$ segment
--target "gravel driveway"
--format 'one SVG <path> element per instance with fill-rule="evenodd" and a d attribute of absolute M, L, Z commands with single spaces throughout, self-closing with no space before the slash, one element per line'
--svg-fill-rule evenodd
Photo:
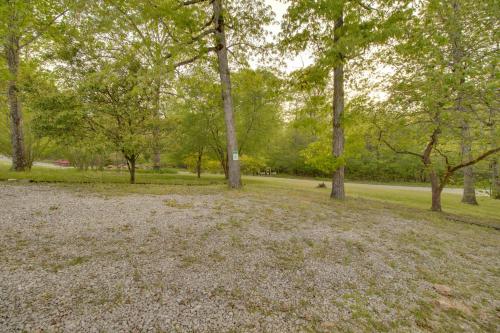
<path fill-rule="evenodd" d="M 36 185 L 9 185 L 0 183 L 0 331 L 122 332 L 339 332 L 392 331 L 396 332 L 461 331 L 499 331 L 499 232 L 474 226 L 402 218 L 386 210 L 364 207 L 328 206 L 295 196 L 286 197 L 245 192 L 215 194 L 106 196 L 65 190 L 56 187 Z"/>

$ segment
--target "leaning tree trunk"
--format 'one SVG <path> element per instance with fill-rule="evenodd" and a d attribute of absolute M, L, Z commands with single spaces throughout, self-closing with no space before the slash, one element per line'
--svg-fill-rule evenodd
<path fill-rule="evenodd" d="M 431 186 L 432 196 L 432 203 L 431 210 L 434 211 L 440 212 L 442 211 L 441 200 L 442 187 L 440 186 L 440 182 L 439 177 L 435 170 L 431 170 L 430 173 Z"/>
<path fill-rule="evenodd" d="M 338 65 L 334 69 L 334 86 L 333 109 L 333 136 L 332 151 L 334 159 L 340 159 L 343 157 L 344 147 L 343 116 L 344 108 L 344 72 L 342 63 L 341 54 Z M 341 163 L 333 173 L 331 198 L 341 200 L 345 199 L 344 178 L 344 164 L 342 160 Z M 338 34 L 339 29 L 343 26 L 343 14 L 341 13 L 339 18 L 335 22 L 335 32 L 334 41 L 337 42 L 340 38 Z"/>
<path fill-rule="evenodd" d="M 241 188 L 240 166 L 239 161 L 237 140 L 234 119 L 233 104 L 231 92 L 231 87 L 230 72 L 228 63 L 226 39 L 225 32 L 223 15 L 222 0 L 213 0 L 213 7 L 216 31 L 215 33 L 219 72 L 221 84 L 224 111 L 226 128 L 227 145 L 228 179 L 228 184 L 230 188 Z"/>
<path fill-rule="evenodd" d="M 18 88 L 17 84 L 19 64 L 20 48 L 20 44 L 19 39 L 14 32 L 15 31 L 14 22 L 16 18 L 12 17 L 9 23 L 9 32 L 6 39 L 5 50 L 9 74 L 7 94 L 9 107 L 10 111 L 11 129 L 12 159 L 12 169 L 16 171 L 22 171 L 26 169 L 26 161 L 23 130 L 22 111 L 20 102 L 18 96 Z"/>

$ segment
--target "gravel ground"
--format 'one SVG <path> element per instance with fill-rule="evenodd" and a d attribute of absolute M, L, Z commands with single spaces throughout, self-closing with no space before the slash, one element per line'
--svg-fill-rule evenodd
<path fill-rule="evenodd" d="M 367 206 L 331 205 L 295 196 L 266 195 L 252 192 L 223 192 L 219 194 L 105 196 L 40 185 L 12 185 L 0 183 L 0 332 L 60 332 L 362 332 L 499 331 L 500 233 L 490 229 L 441 221 L 426 221 L 415 218 L 404 218 L 386 209 Z"/>

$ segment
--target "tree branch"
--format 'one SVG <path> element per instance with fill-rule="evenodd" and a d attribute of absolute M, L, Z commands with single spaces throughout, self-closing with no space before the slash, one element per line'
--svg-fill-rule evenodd
<path fill-rule="evenodd" d="M 422 159 L 424 158 L 424 155 L 409 151 L 403 150 L 399 150 L 397 149 L 393 146 L 386 140 L 382 137 L 381 136 L 381 141 L 389 148 L 394 152 L 398 154 L 405 154 L 412 155 L 418 157 Z"/>
<path fill-rule="evenodd" d="M 474 159 L 462 163 L 451 168 L 450 167 L 450 172 L 454 172 L 460 169 L 468 166 L 473 165 L 491 155 L 500 152 L 500 147 L 496 147 L 485 152 Z"/>
<path fill-rule="evenodd" d="M 205 52 L 202 52 L 193 57 L 188 59 L 174 64 L 174 68 L 176 68 L 192 63 L 200 58 L 206 54 L 213 51 L 217 51 L 217 48 L 215 47 L 209 47 L 211 48 L 207 48 Z"/>
<path fill-rule="evenodd" d="M 206 36 L 217 32 L 218 31 L 214 28 L 212 28 L 204 31 L 197 35 L 191 38 L 191 41 L 190 39 L 189 43 L 193 43 L 198 40 Z"/>
<path fill-rule="evenodd" d="M 210 1 L 210 3 L 214 0 L 186 0 L 188 1 L 184 1 L 179 5 L 183 6 L 187 6 L 199 3 Z"/>

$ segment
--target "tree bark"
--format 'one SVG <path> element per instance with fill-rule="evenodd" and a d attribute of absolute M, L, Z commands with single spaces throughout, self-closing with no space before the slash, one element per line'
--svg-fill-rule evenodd
<path fill-rule="evenodd" d="M 431 210 L 434 211 L 440 212 L 442 211 L 441 200 L 441 195 L 443 187 L 440 184 L 439 176 L 437 174 L 435 170 L 431 170 L 430 173 L 431 184 L 432 196 L 432 203 Z"/>
<path fill-rule="evenodd" d="M 222 0 L 213 0 L 213 7 L 216 31 L 215 34 L 219 73 L 220 77 L 226 128 L 228 173 L 228 184 L 230 188 L 241 188 L 241 182 L 239 158 L 233 160 L 233 152 L 238 152 L 238 147 L 235 127 L 234 122 L 234 117 L 233 104 L 231 92 L 231 87 L 230 72 L 228 63 L 226 39 L 225 32 L 222 3 Z"/>
<path fill-rule="evenodd" d="M 159 124 L 161 115 L 161 111 L 160 109 L 161 105 L 160 101 L 161 95 L 161 84 L 159 80 L 155 80 L 155 109 L 156 107 L 155 114 L 155 122 L 153 130 L 153 170 L 160 170 L 161 166 L 161 154 L 160 133 L 160 128 Z"/>
<path fill-rule="evenodd" d="M 338 159 L 343 157 L 344 149 L 344 133 L 343 124 L 344 102 L 344 71 L 342 61 L 342 56 L 341 54 L 337 65 L 334 69 L 334 85 L 333 108 L 333 134 L 332 153 L 334 158 Z M 331 198 L 341 200 L 345 199 L 344 178 L 344 171 L 345 169 L 343 161 L 334 172 L 332 179 L 332 185 Z M 340 37 L 338 34 L 339 29 L 343 26 L 343 13 L 341 13 L 339 18 L 335 22 L 334 42 L 337 42 Z"/>
<path fill-rule="evenodd" d="M 473 167 L 472 165 L 464 168 L 463 170 L 464 180 L 462 202 L 473 205 L 478 205 L 475 192 L 475 185 Z M 471 152 L 470 137 L 470 133 L 468 124 L 465 121 L 462 126 L 462 162 L 471 160 L 473 157 Z"/>
<path fill-rule="evenodd" d="M 500 164 L 498 155 L 493 155 L 490 161 L 491 171 L 491 198 L 500 200 Z M 497 136 L 495 132 L 495 128 L 496 122 L 490 120 L 491 146 L 492 149 L 499 145 L 500 140 Z M 490 112 L 492 112 L 492 118 L 493 120 L 493 115 L 494 109 L 492 108 Z"/>
<path fill-rule="evenodd" d="M 224 156 L 220 162 L 224 173 L 225 179 L 229 179 L 229 170 L 227 158 Z"/>
<path fill-rule="evenodd" d="M 202 162 L 203 152 L 203 148 L 198 151 L 198 152 L 196 168 L 197 173 L 197 177 L 200 178 L 201 178 L 201 172 Z"/>
<path fill-rule="evenodd" d="M 125 156 L 127 162 L 127 166 L 130 174 L 130 184 L 135 184 L 136 180 L 135 174 L 136 172 L 136 159 L 137 159 L 135 155 L 131 155 L 133 156 Z"/>
<path fill-rule="evenodd" d="M 5 54 L 9 72 L 9 76 L 7 94 L 10 113 L 11 129 L 12 161 L 12 169 L 16 171 L 24 171 L 26 168 L 26 160 L 24 143 L 23 124 L 21 104 L 18 97 L 18 88 L 17 84 L 18 76 L 20 52 L 20 40 L 16 33 L 16 23 L 15 11 L 10 16 L 8 26 L 8 33 L 5 45 Z"/>
<path fill-rule="evenodd" d="M 467 118 L 467 111 L 463 104 L 464 94 L 463 87 L 465 83 L 465 68 L 463 63 L 464 57 L 464 52 L 462 42 L 462 28 L 460 14 L 460 5 L 458 1 L 453 1 L 452 6 L 452 16 L 450 19 L 452 22 L 450 34 L 452 49 L 452 71 L 457 77 L 458 85 L 456 88 L 457 96 L 455 102 L 455 108 L 457 116 L 461 118 L 461 152 L 462 162 L 468 161 L 472 159 L 472 138 L 470 132 L 470 127 Z M 473 165 L 463 168 L 464 184 L 462 202 L 469 204 L 477 205 L 475 190 Z"/>
<path fill-rule="evenodd" d="M 491 161 L 491 171 L 492 175 L 491 184 L 491 197 L 494 199 L 500 199 L 500 168 L 499 164 L 498 157 L 494 156 Z"/>
<path fill-rule="evenodd" d="M 161 157 L 160 148 L 155 144 L 154 148 L 153 157 L 153 170 L 160 170 L 161 166 Z"/>

